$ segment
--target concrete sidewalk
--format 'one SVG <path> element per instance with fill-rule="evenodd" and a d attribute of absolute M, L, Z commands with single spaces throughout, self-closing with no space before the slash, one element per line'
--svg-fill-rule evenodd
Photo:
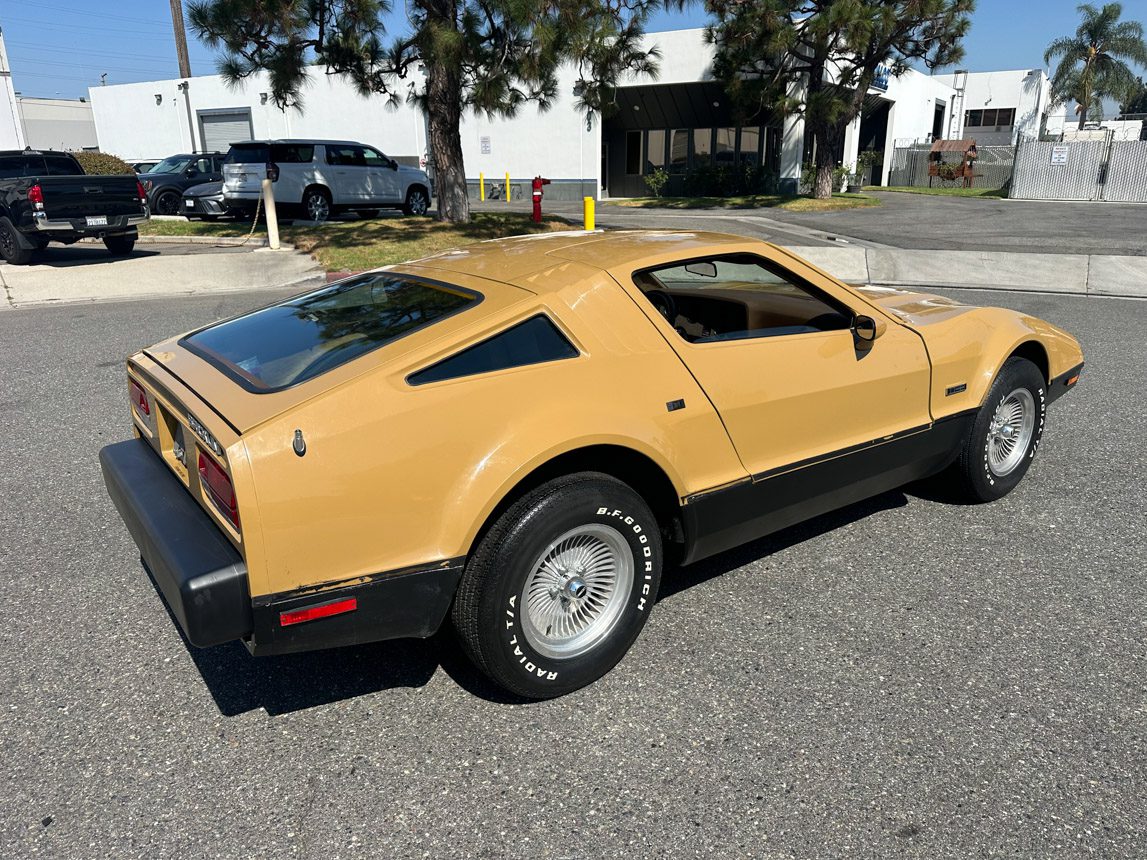
<path fill-rule="evenodd" d="M 0 265 L 0 285 L 5 291 L 0 310 L 48 304 L 238 292 L 262 289 L 305 288 L 325 283 L 325 272 L 310 256 L 293 250 L 241 249 L 231 248 L 219 253 L 141 253 L 125 258 L 110 258 L 102 248 L 88 255 L 76 248 L 76 260 L 60 256 L 43 263 L 25 266 Z"/>

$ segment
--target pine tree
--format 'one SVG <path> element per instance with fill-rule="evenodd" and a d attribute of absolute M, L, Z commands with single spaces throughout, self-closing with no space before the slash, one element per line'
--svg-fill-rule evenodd
<path fill-rule="evenodd" d="M 832 176 L 846 128 L 860 113 L 879 66 L 887 66 L 891 74 L 898 77 L 914 59 L 932 67 L 954 64 L 963 56 L 961 42 L 969 27 L 975 0 L 707 0 L 706 7 L 717 19 L 707 32 L 716 49 L 714 72 L 747 115 L 769 110 L 782 115 L 802 112 L 815 144 L 815 197 L 826 198 L 832 195 Z"/>
<path fill-rule="evenodd" d="M 470 220 L 459 125 L 466 110 L 511 117 L 530 101 L 545 111 L 557 94 L 557 69 L 563 61 L 575 62 L 579 75 L 576 91 L 579 105 L 587 111 L 609 112 L 614 82 L 625 72 L 656 74 L 657 51 L 641 46 L 645 20 L 663 0 L 406 0 L 408 31 L 388 36 L 382 19 L 390 9 L 388 0 L 200 0 L 189 5 L 188 20 L 199 39 L 223 52 L 218 71 L 234 84 L 262 70 L 268 74 L 272 98 L 279 107 L 301 107 L 309 67 L 348 78 L 362 94 L 379 94 L 393 103 L 408 96 L 423 105 L 428 118 L 429 144 L 436 174 L 439 219 L 456 223 Z M 425 70 L 425 85 L 409 86 L 419 70 Z"/>

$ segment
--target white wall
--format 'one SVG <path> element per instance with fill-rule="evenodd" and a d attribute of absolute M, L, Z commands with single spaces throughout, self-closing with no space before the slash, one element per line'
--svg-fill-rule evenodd
<path fill-rule="evenodd" d="M 97 147 L 97 139 L 91 104 L 77 99 L 44 99 L 19 96 L 17 100 L 19 114 L 23 127 L 27 145 L 35 149 L 48 149 L 73 151 Z"/>
<path fill-rule="evenodd" d="M 238 108 L 250 108 L 254 138 L 317 138 L 357 140 L 374 146 L 391 156 L 422 156 L 426 149 L 425 125 L 420 109 L 403 101 L 393 109 L 382 96 L 360 97 L 348 81 L 314 72 L 303 94 L 303 109 L 280 110 L 269 101 L 262 103 L 261 94 L 271 92 L 265 76 L 260 74 L 231 89 L 219 75 L 191 77 L 188 90 L 195 130 L 195 148 L 202 148 L 196 111 Z M 92 106 L 100 148 L 128 160 L 156 159 L 192 149 L 184 95 L 178 88 L 179 80 L 160 81 L 89 88 L 89 99 Z"/>
<path fill-rule="evenodd" d="M 487 184 L 503 182 L 507 171 L 513 180 L 528 180 L 537 175 L 566 180 L 586 180 L 592 182 L 594 188 L 600 188 L 601 118 L 595 115 L 587 128 L 587 117 L 577 106 L 573 91 L 577 72 L 567 65 L 559 71 L 557 95 L 549 111 L 540 113 L 536 104 L 526 103 L 513 118 L 489 118 L 484 115 L 469 113 L 464 116 L 461 127 L 461 138 L 466 177 L 475 182 L 483 173 Z M 483 138 L 488 138 L 489 152 L 483 153 Z"/>

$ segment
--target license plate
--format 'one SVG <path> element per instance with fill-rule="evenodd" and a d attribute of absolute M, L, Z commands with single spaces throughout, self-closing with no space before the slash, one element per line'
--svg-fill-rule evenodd
<path fill-rule="evenodd" d="M 188 208 L 194 208 L 195 203 L 191 200 L 187 200 L 186 202 L 185 200 L 185 207 Z"/>
<path fill-rule="evenodd" d="M 101 226 L 108 226 L 108 220 L 107 216 L 86 216 L 86 225 L 90 227 Z"/>

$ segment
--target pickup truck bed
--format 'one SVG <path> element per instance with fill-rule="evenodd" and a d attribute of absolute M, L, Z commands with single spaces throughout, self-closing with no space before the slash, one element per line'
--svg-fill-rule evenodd
<path fill-rule="evenodd" d="M 149 211 L 143 189 L 134 175 L 86 175 L 76 159 L 67 153 L 25 150 L 0 152 L 0 254 L 8 263 L 19 264 L 30 262 L 34 253 L 53 241 L 69 244 L 86 237 L 101 238 L 112 255 L 125 255 L 131 252 L 137 237 L 137 225 L 149 219 Z"/>

